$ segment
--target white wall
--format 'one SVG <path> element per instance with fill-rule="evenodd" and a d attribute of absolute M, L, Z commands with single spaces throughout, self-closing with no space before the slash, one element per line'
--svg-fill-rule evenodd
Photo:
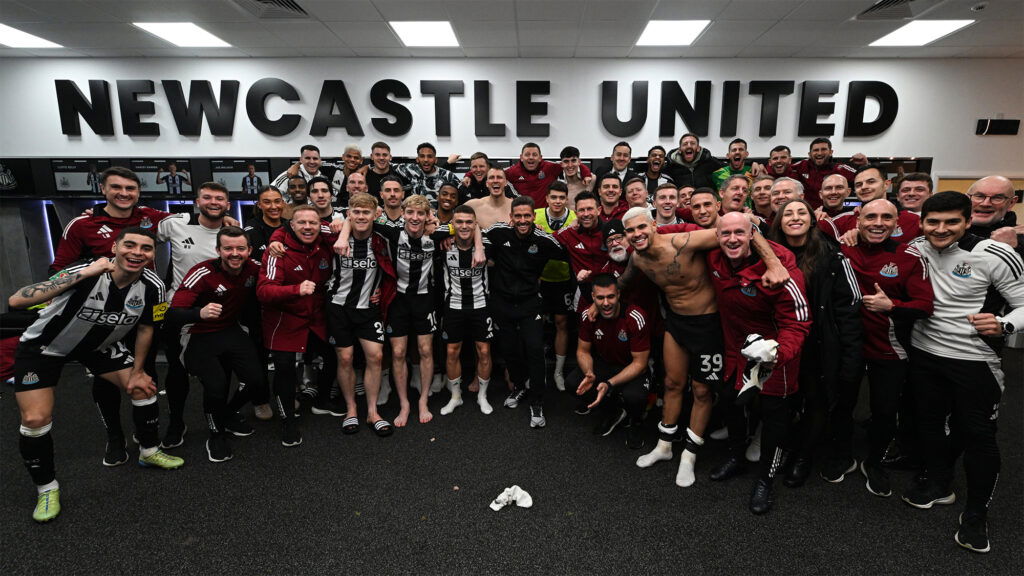
<path fill-rule="evenodd" d="M 396 155 L 413 155 L 417 142 L 435 141 L 441 154 L 485 151 L 494 156 L 516 156 L 523 141 L 515 136 L 515 80 L 551 80 L 551 95 L 546 97 L 551 137 L 539 140 L 546 155 L 553 156 L 566 144 L 578 145 L 584 156 L 606 155 L 617 138 L 604 131 L 600 123 L 600 81 L 620 81 L 620 109 L 625 110 L 632 80 L 650 81 L 650 111 L 643 131 L 630 138 L 637 156 L 656 143 L 672 148 L 684 128 L 679 120 L 675 137 L 658 139 L 658 108 L 661 80 L 677 80 L 691 97 L 695 80 L 713 80 L 710 136 L 703 141 L 715 154 L 722 155 L 730 138 L 718 138 L 722 81 L 742 81 L 738 133 L 749 141 L 753 155 L 766 155 L 773 144 L 789 144 L 797 155 L 805 154 L 810 138 L 795 138 L 802 80 L 840 80 L 840 92 L 832 100 L 836 103 L 834 147 L 840 156 L 860 151 L 871 156 L 934 156 L 934 172 L 939 176 L 1024 175 L 1024 136 L 975 136 L 975 125 L 978 118 L 1024 118 L 1024 67 L 1021 60 L 774 60 L 597 60 L 297 59 L 58 59 L 22 58 L 0 60 L 4 90 L 0 91 L 0 157 L 141 157 L 159 155 L 218 156 L 292 156 L 304 142 L 317 142 L 326 155 L 338 155 L 345 144 L 357 140 L 364 146 L 382 137 L 374 131 L 369 118 L 382 115 L 369 102 L 369 88 L 380 79 L 395 78 L 409 85 L 413 99 L 403 102 L 414 114 L 413 130 L 402 138 L 388 138 Z M 220 80 L 235 79 L 241 83 L 233 137 L 212 137 L 206 128 L 199 138 L 178 135 L 159 81 L 165 79 L 181 80 L 187 92 L 189 80 L 210 80 L 217 92 Z M 97 137 L 83 121 L 83 137 L 68 137 L 61 133 L 53 80 L 70 78 L 88 95 L 88 79 L 110 80 L 117 136 Z M 847 83 L 852 80 L 878 80 L 892 85 L 899 97 L 899 113 L 892 127 L 876 138 L 843 140 Z M 276 76 L 297 87 L 301 102 L 270 101 L 269 114 L 298 113 L 305 119 L 288 137 L 271 138 L 251 127 L 245 112 L 245 93 L 255 80 Z M 326 138 L 311 138 L 308 133 L 323 79 L 344 79 L 367 136 L 351 138 L 342 130 L 331 130 Z M 121 134 L 114 80 L 147 79 L 156 82 L 156 94 L 144 97 L 157 105 L 153 120 L 162 124 L 160 137 L 129 137 Z M 778 135 L 769 139 L 757 137 L 760 97 L 746 95 L 750 80 L 794 80 L 796 91 L 780 100 Z M 466 95 L 452 99 L 453 137 L 436 138 L 433 126 L 433 98 L 419 95 L 419 80 L 465 80 Z M 472 80 L 492 81 L 492 121 L 508 124 L 508 137 L 478 139 L 474 136 Z"/>

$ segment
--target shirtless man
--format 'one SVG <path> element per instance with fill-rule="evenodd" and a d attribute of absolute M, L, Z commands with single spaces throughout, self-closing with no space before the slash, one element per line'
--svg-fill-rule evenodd
<path fill-rule="evenodd" d="M 484 230 L 499 222 L 507 223 L 511 211 L 512 199 L 505 195 L 507 180 L 504 170 L 496 167 L 492 167 L 487 170 L 486 183 L 489 193 L 489 197 L 470 200 L 464 204 L 473 208 L 477 216 L 477 222 L 480 229 Z"/>
<path fill-rule="evenodd" d="M 688 374 L 692 377 L 694 403 L 686 435 L 686 444 L 675 481 L 680 487 L 688 487 L 695 482 L 694 469 L 697 453 L 704 442 L 702 437 L 710 415 L 712 398 L 709 384 L 722 382 L 723 356 L 723 340 L 715 293 L 707 271 L 703 253 L 718 246 L 715 230 L 705 230 L 673 234 L 658 234 L 649 210 L 640 207 L 628 210 L 623 218 L 627 240 L 635 252 L 620 281 L 622 287 L 626 287 L 637 272 L 643 273 L 662 290 L 666 311 L 663 357 L 666 373 L 663 416 L 659 426 L 659 440 L 653 451 L 636 460 L 639 467 L 646 468 L 660 461 L 672 459 L 672 439 L 677 435 L 684 389 Z M 776 286 L 788 280 L 789 276 L 765 239 L 757 235 L 751 244 L 768 266 L 763 280 L 767 285 Z"/>

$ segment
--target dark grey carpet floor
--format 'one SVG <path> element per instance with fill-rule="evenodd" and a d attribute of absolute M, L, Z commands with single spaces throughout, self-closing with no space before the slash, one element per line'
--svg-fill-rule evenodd
<path fill-rule="evenodd" d="M 485 418 L 471 399 L 452 416 L 436 415 L 448 393 L 430 399 L 436 420 L 427 425 L 414 424 L 383 440 L 364 427 L 356 436 L 342 436 L 339 418 L 303 415 L 304 444 L 294 449 L 279 445 L 279 422 L 255 422 L 256 435 L 234 440 L 235 460 L 221 465 L 208 462 L 204 451 L 198 386 L 194 385 L 187 416 L 192 433 L 175 453 L 187 458 L 186 467 L 173 473 L 139 468 L 133 464 L 111 469 L 100 466 L 104 439 L 81 368 L 68 367 L 59 388 L 54 433 L 64 513 L 53 524 L 37 525 L 30 519 L 35 493 L 17 453 L 17 407 L 9 387 L 0 400 L 2 574 L 375 574 L 754 574 L 1024 574 L 1022 430 L 1022 354 L 1016 350 L 1007 360 L 1008 385 L 1000 415 L 1003 471 L 990 514 L 991 554 L 981 556 L 961 549 L 952 541 L 961 504 L 920 512 L 894 497 L 883 499 L 868 494 L 858 474 L 835 486 L 814 478 L 802 489 L 777 488 L 776 508 L 766 517 L 754 517 L 746 509 L 750 478 L 719 484 L 706 479 L 711 467 L 723 458 L 722 443 L 714 443 L 700 456 L 697 485 L 683 490 L 672 484 L 678 459 L 643 471 L 633 465 L 638 453 L 626 449 L 621 431 L 606 439 L 591 435 L 591 421 L 572 413 L 573 400 L 565 393 L 549 403 L 547 429 L 530 430 L 527 409 L 501 409 L 498 385 L 491 386 L 495 413 Z M 534 508 L 491 511 L 487 503 L 513 483 L 532 493 Z M 897 490 L 911 480 L 906 472 L 893 474 Z M 955 485 L 959 497 L 965 489 L 962 470 Z M 393 399 L 384 414 L 393 417 L 398 405 Z"/>

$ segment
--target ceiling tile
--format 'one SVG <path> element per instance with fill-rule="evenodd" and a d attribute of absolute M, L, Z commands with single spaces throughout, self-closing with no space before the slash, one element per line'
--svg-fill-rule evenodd
<path fill-rule="evenodd" d="M 121 23 L 82 23 L 75 26 L 68 26 L 58 23 L 47 23 L 45 24 L 28 24 L 18 27 L 24 31 L 44 38 L 70 48 L 100 48 L 133 47 L 159 48 L 171 45 L 159 38 L 129 24 Z"/>
<path fill-rule="evenodd" d="M 660 1 L 649 19 L 670 20 L 715 19 L 727 7 L 727 2 L 719 0 L 680 0 L 676 1 Z"/>
<path fill-rule="evenodd" d="M 927 19 L 978 19 L 1015 20 L 1024 20 L 1024 4 L 1018 0 L 989 0 L 982 2 L 978 0 L 946 0 L 928 11 L 926 15 Z M 984 10 L 975 12 L 970 8 L 982 3 L 986 4 Z"/>
<path fill-rule="evenodd" d="M 47 15 L 39 11 L 33 10 L 30 3 L 21 3 L 4 1 L 0 10 L 0 20 L 9 25 L 14 25 L 24 22 L 45 22 L 49 19 Z"/>
<path fill-rule="evenodd" d="M 851 50 L 850 56 L 858 58 L 944 58 L 957 56 L 966 50 L 966 48 L 960 47 L 949 48 L 933 47 L 901 47 L 897 48 L 883 47 L 864 47 L 862 48 L 855 48 Z"/>
<path fill-rule="evenodd" d="M 822 45 L 815 45 L 802 48 L 793 56 L 799 58 L 844 58 L 849 57 L 852 51 L 859 48 L 852 47 L 820 46 Z"/>
<path fill-rule="evenodd" d="M 514 24 L 506 21 L 491 21 L 489 22 L 457 23 L 453 26 L 457 38 L 461 46 L 476 47 L 499 46 L 517 46 L 517 36 Z"/>
<path fill-rule="evenodd" d="M 785 58 L 792 57 L 802 49 L 800 46 L 752 46 L 742 49 L 737 56 L 744 58 Z"/>
<path fill-rule="evenodd" d="M 266 26 L 256 23 L 206 23 L 203 28 L 235 47 L 286 47 L 291 45 L 291 41 L 279 37 L 272 32 L 274 24 L 270 23 Z"/>
<path fill-rule="evenodd" d="M 687 47 L 671 46 L 635 46 L 629 54 L 629 58 L 675 58 L 683 56 Z"/>
<path fill-rule="evenodd" d="M 581 18 L 586 5 L 581 1 L 561 1 L 554 5 L 551 1 L 519 0 L 516 3 L 516 15 L 518 21 L 541 21 L 560 22 L 564 24 L 574 22 Z"/>
<path fill-rule="evenodd" d="M 510 26 L 514 26 L 516 15 L 516 6 L 512 0 L 447 0 L 443 2 L 449 18 L 453 22 L 503 21 Z"/>
<path fill-rule="evenodd" d="M 724 22 L 714 21 L 709 26 L 699 37 L 694 44 L 698 46 L 736 46 L 743 47 L 751 43 L 772 27 L 773 21 L 730 21 Z"/>
<path fill-rule="evenodd" d="M 574 54 L 574 48 L 570 47 L 554 46 L 520 46 L 519 53 L 521 58 L 571 58 Z"/>
<path fill-rule="evenodd" d="M 3 47 L 0 47 L 0 57 L 8 58 L 9 57 L 33 57 L 35 56 L 25 49 L 19 49 Z"/>
<path fill-rule="evenodd" d="M 297 57 L 302 56 L 298 48 L 286 47 L 244 47 L 239 49 L 252 57 L 264 58 L 291 57 Z"/>
<path fill-rule="evenodd" d="M 870 7 L 874 4 L 874 0 L 812 0 L 805 3 L 793 12 L 792 16 L 801 20 L 808 21 L 839 22 L 851 19 Z"/>
<path fill-rule="evenodd" d="M 376 7 L 387 21 L 416 21 L 449 20 L 449 16 L 443 1 L 429 0 L 420 0 L 416 1 L 404 0 L 375 0 Z"/>
<path fill-rule="evenodd" d="M 298 47 L 296 50 L 306 57 L 351 57 L 355 56 L 355 52 L 346 47 L 340 46 L 333 46 L 331 47 Z"/>
<path fill-rule="evenodd" d="M 608 21 L 621 22 L 625 20 L 639 20 L 648 21 L 656 3 L 652 0 L 635 0 L 630 2 L 600 1 L 592 1 L 587 3 L 583 12 L 584 21 Z"/>
<path fill-rule="evenodd" d="M 731 58 L 736 56 L 743 47 L 735 46 L 707 47 L 700 46 L 691 46 L 685 48 L 683 58 Z"/>
<path fill-rule="evenodd" d="M 978 22 L 968 27 L 958 31 L 934 43 L 930 46 L 945 47 L 976 46 L 992 47 L 997 46 L 1007 46 L 1024 47 L 1024 21 L 1003 20 L 988 20 Z"/>
<path fill-rule="evenodd" d="M 626 46 L 578 46 L 575 52 L 575 57 L 600 58 L 620 58 L 629 56 L 632 47 Z"/>
<path fill-rule="evenodd" d="M 968 48 L 963 52 L 958 55 L 958 57 L 965 57 L 969 58 L 973 57 L 982 58 L 1004 58 L 1011 57 L 1020 51 L 1017 47 L 972 47 Z"/>
<path fill-rule="evenodd" d="M 55 58 L 76 57 L 88 57 L 88 55 L 81 51 L 64 48 L 57 49 L 27 49 L 25 50 L 34 56 Z"/>
<path fill-rule="evenodd" d="M 342 1 L 336 0 L 301 0 L 300 5 L 311 15 L 323 22 L 348 21 L 384 21 L 381 15 L 371 0 L 361 0 L 357 1 L 349 0 Z"/>
<path fill-rule="evenodd" d="M 139 57 L 143 56 L 141 49 L 121 48 L 83 48 L 79 50 L 88 56 L 96 58 L 124 58 Z"/>
<path fill-rule="evenodd" d="M 767 20 L 774 21 L 786 17 L 804 2 L 804 0 L 734 0 L 714 18 L 718 22 L 729 20 L 751 21 L 756 20 Z"/>
<path fill-rule="evenodd" d="M 332 29 L 337 37 L 350 47 L 375 48 L 404 48 L 388 24 L 381 22 L 330 22 L 325 24 Z"/>
<path fill-rule="evenodd" d="M 291 46 L 309 47 L 326 46 L 340 46 L 346 44 L 323 23 L 315 22 L 278 22 L 267 28 L 270 32 L 279 38 L 286 41 Z"/>
<path fill-rule="evenodd" d="M 531 22 L 520 22 L 518 26 L 518 41 L 520 46 L 542 45 L 547 46 L 573 46 L 577 44 L 579 35 L 576 26 L 563 23 L 533 21 Z"/>
<path fill-rule="evenodd" d="M 466 56 L 461 48 L 453 47 L 422 47 L 418 48 L 409 48 L 410 56 L 416 57 L 439 58 L 460 58 Z"/>
<path fill-rule="evenodd" d="M 37 10 L 45 15 L 42 21 L 51 22 L 69 22 L 73 23 L 86 22 L 101 22 L 108 23 L 112 21 L 119 21 L 117 15 L 109 11 L 109 6 L 96 5 L 78 1 L 60 1 L 41 4 L 34 4 Z M 8 18 L 9 7 L 17 7 L 9 1 L 2 1 L 0 5 L 0 19 L 5 23 L 16 22 Z M 19 10 L 14 10 L 15 17 Z"/>
<path fill-rule="evenodd" d="M 145 48 L 138 50 L 146 57 L 169 57 L 180 58 L 203 57 L 248 57 L 248 55 L 244 50 L 233 48 L 188 48 L 173 47 L 169 48 Z"/>
<path fill-rule="evenodd" d="M 599 22 L 585 23 L 581 28 L 581 36 L 579 40 L 579 46 L 592 46 L 596 47 L 607 46 L 613 47 L 618 46 L 633 46 L 647 23 L 641 21 L 629 22 Z"/>
<path fill-rule="evenodd" d="M 410 54 L 409 49 L 402 47 L 383 47 L 361 46 L 351 46 L 351 49 L 360 57 L 383 58 L 391 58 L 408 57 Z"/>
<path fill-rule="evenodd" d="M 514 58 L 518 56 L 518 49 L 515 47 L 464 47 L 463 51 L 467 57 L 476 58 Z"/>
<path fill-rule="evenodd" d="M 901 21 L 856 21 L 832 23 L 819 21 L 783 21 L 778 23 L 758 38 L 753 45 L 758 46 L 808 46 L 814 44 L 838 46 L 865 46 L 903 25 Z"/>
<path fill-rule="evenodd" d="M 119 21 L 126 22 L 140 21 L 149 22 L 168 22 L 189 21 L 198 23 L 219 21 L 224 22 L 243 22 L 253 20 L 253 15 L 231 2 L 223 1 L 203 1 L 187 0 L 163 1 L 135 0 L 131 1 L 119 0 L 87 0 L 99 9 L 114 15 Z"/>

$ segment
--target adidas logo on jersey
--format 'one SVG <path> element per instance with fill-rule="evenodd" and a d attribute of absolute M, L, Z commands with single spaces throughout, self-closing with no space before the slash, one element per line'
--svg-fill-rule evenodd
<path fill-rule="evenodd" d="M 219 296 L 223 295 L 227 290 L 227 288 L 221 284 L 218 284 L 217 288 L 215 289 L 215 293 Z"/>
<path fill-rule="evenodd" d="M 110 238 L 113 232 L 111 228 L 104 224 L 97 230 L 97 234 L 105 238 Z"/>
<path fill-rule="evenodd" d="M 90 300 L 94 301 L 101 302 L 105 301 L 105 296 L 101 293 L 97 293 L 90 297 Z"/>
<path fill-rule="evenodd" d="M 511 247 L 510 243 L 511 242 L 507 241 L 502 245 L 505 247 Z"/>
<path fill-rule="evenodd" d="M 195 245 L 195 243 L 191 237 L 185 239 L 182 243 L 183 248 L 188 249 L 192 249 Z"/>
<path fill-rule="evenodd" d="M 582 250 L 584 250 L 586 249 L 585 245 L 581 242 L 574 246 L 574 248 Z"/>
<path fill-rule="evenodd" d="M 595 338 L 600 339 L 602 338 L 604 334 L 602 330 L 600 329 L 599 329 L 594 332 Z"/>
<path fill-rule="evenodd" d="M 296 271 L 302 271 L 303 269 L 301 265 L 297 265 L 293 270 Z"/>

